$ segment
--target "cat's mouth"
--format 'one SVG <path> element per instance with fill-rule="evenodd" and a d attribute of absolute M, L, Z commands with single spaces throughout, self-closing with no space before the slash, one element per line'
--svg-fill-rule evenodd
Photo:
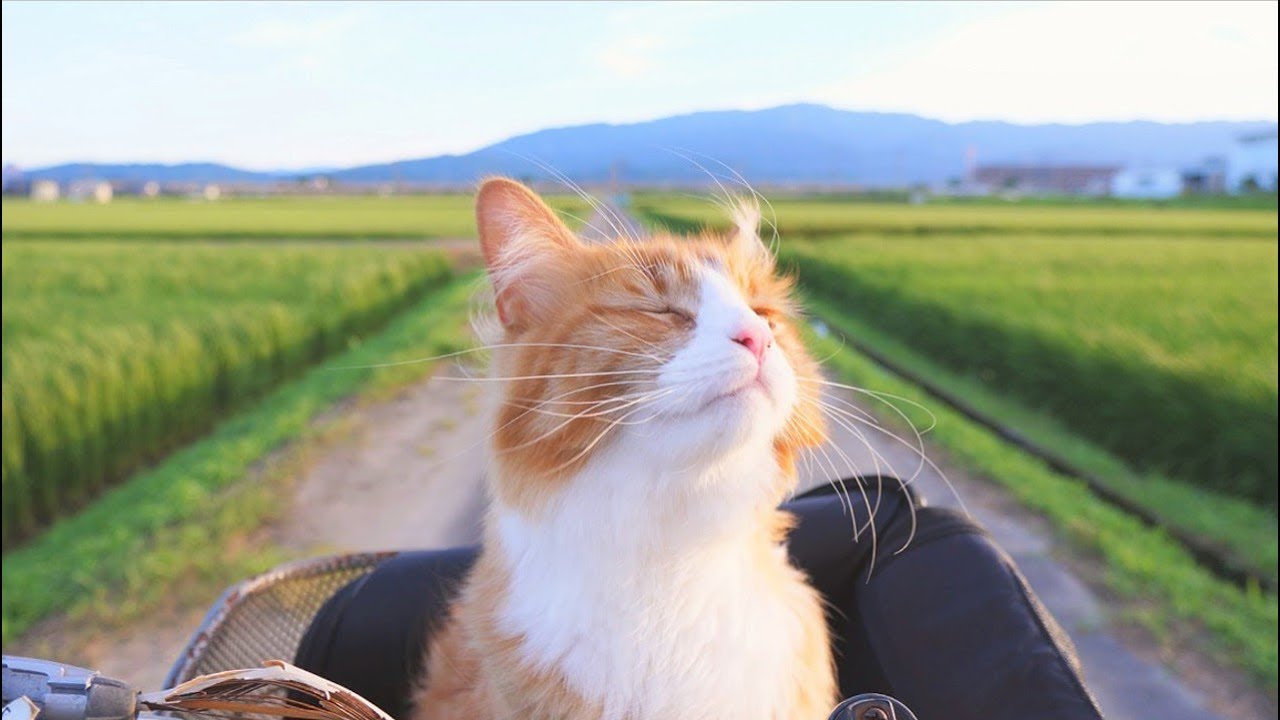
<path fill-rule="evenodd" d="M 760 392 L 765 398 L 772 398 L 763 374 L 757 374 L 746 382 L 740 383 L 710 399 L 704 407 L 709 407 L 730 400 L 743 398 L 755 392 Z"/>

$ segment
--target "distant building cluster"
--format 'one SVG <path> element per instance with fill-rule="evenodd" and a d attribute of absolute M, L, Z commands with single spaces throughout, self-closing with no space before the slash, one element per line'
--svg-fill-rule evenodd
<path fill-rule="evenodd" d="M 1166 199 L 1188 194 L 1215 194 L 1277 191 L 1277 133 L 1273 130 L 1239 138 L 1228 156 L 1207 158 L 1193 166 L 1178 168 L 1132 166 L 982 165 L 972 167 L 960 190 L 972 194 L 1064 195 L 1145 199 Z"/>
<path fill-rule="evenodd" d="M 1119 167 L 1098 166 L 997 165 L 975 167 L 971 180 L 972 184 L 987 194 L 1014 192 L 1030 194 L 1060 194 L 1094 196 L 1102 196 L 1109 193 L 1112 179 L 1119 171 Z"/>
<path fill-rule="evenodd" d="M 1242 137 L 1232 150 L 1227 162 L 1226 181 L 1230 189 L 1238 191 L 1265 190 L 1275 191 L 1277 187 L 1277 131 L 1271 131 Z"/>
<path fill-rule="evenodd" d="M 273 183 L 249 182 L 217 182 L 205 183 L 150 180 L 142 181 L 109 181 L 97 178 L 85 178 L 63 183 L 44 178 L 28 178 L 17 166 L 4 166 L 3 195 L 27 197 L 36 202 L 68 201 L 106 203 L 121 197 L 159 198 L 170 197 L 212 202 L 231 196 L 311 195 L 360 193 L 383 195 L 458 190 L 458 186 L 431 184 L 388 183 L 347 186 L 337 185 L 327 176 L 310 176 L 283 180 Z"/>
<path fill-rule="evenodd" d="M 134 182 L 122 181 L 110 181 L 94 178 L 79 179 L 61 184 L 54 180 L 39 178 L 27 179 L 19 169 L 7 165 L 4 169 L 3 194 L 7 196 L 25 196 L 36 202 L 53 202 L 63 200 L 74 202 L 109 203 L 117 197 L 130 196 L 153 198 L 164 196 L 186 197 L 211 201 L 219 199 L 224 193 L 223 185 L 215 183 L 173 183 L 163 184 L 157 181 Z"/>

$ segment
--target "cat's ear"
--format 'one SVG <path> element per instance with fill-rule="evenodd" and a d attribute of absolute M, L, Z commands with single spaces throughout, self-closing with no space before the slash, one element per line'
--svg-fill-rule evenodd
<path fill-rule="evenodd" d="M 732 218 L 734 228 L 729 239 L 730 244 L 748 257 L 763 259 L 772 259 L 772 254 L 760 237 L 761 212 L 758 205 L 744 201 L 740 201 L 733 207 Z"/>
<path fill-rule="evenodd" d="M 564 265 L 570 251 L 580 243 L 554 212 L 533 192 L 522 184 L 506 178 L 494 178 L 485 181 L 479 189 L 476 202 L 477 225 L 482 252 L 494 291 L 499 318 L 505 327 L 517 330 L 537 320 L 540 314 L 549 308 L 556 293 L 555 271 Z"/>

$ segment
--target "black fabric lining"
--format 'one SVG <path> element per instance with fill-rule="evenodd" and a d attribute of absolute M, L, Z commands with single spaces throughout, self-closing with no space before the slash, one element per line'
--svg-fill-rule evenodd
<path fill-rule="evenodd" d="M 1010 561 L 1009 569 L 1024 600 L 1031 609 L 1031 615 L 1044 637 L 1058 652 L 1054 655 L 1055 659 L 1063 665 L 1063 676 L 1069 679 L 1082 697 L 1086 698 L 1098 720 L 1103 720 L 1103 716 L 1091 692 L 1085 687 L 1082 676 L 1082 670 L 1073 644 L 1057 622 L 1052 617 L 1032 591 L 1021 574 Z"/>

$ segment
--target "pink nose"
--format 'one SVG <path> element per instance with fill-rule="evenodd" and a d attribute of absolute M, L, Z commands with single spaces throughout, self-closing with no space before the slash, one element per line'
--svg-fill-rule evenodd
<path fill-rule="evenodd" d="M 762 362 L 765 351 L 773 344 L 772 332 L 762 323 L 744 326 L 731 339 L 751 352 L 758 362 Z"/>

